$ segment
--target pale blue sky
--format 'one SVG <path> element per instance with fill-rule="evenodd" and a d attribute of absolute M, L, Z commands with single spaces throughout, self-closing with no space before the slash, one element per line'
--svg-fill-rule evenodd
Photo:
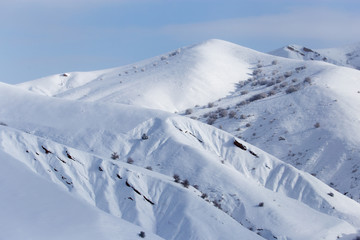
<path fill-rule="evenodd" d="M 158 55 L 185 46 L 194 44 L 212 38 L 227 40 L 247 47 L 266 52 L 293 43 L 315 48 L 333 47 L 360 42 L 360 0 L 354 0 L 196 0 L 27 0 L 0 0 L 0 62 L 1 76 L 0 81 L 8 83 L 18 83 L 57 73 L 76 71 L 88 71 L 116 67 Z"/>

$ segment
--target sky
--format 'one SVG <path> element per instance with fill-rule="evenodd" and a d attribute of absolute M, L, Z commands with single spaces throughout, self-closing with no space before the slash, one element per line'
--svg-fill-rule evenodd
<path fill-rule="evenodd" d="M 199 43 L 208 39 L 216 38 L 228 41 L 263 52 L 267 52 L 291 44 L 297 44 L 313 48 L 322 48 L 335 47 L 360 42 L 360 0 L 354 0 L 60 0 L 0 0 L 0 82 L 15 84 L 55 74 L 76 71 L 90 71 L 121 66 L 159 55 L 178 48 Z"/>

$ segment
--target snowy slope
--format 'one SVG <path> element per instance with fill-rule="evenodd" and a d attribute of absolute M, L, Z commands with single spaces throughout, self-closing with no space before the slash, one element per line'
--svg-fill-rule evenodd
<path fill-rule="evenodd" d="M 359 134 L 360 130 L 359 117 L 359 71 L 340 67 L 315 61 L 303 61 L 307 59 L 323 60 L 324 56 L 317 51 L 294 45 L 280 51 L 292 58 L 297 58 L 301 60 L 286 59 L 262 53 L 220 40 L 210 40 L 201 44 L 185 48 L 129 66 L 89 73 L 71 73 L 67 76 L 57 75 L 21 84 L 20 87 L 39 93 L 62 98 L 101 102 L 121 103 L 170 111 L 183 111 L 187 108 L 194 114 L 189 116 L 214 125 L 243 138 L 251 143 L 300 169 L 307 171 L 357 201 L 360 201 L 360 173 Z M 214 120 L 222 115 L 217 108 L 229 108 L 227 112 L 235 111 L 236 117 L 228 120 Z M 348 56 L 353 56 L 352 63 L 356 63 L 358 46 L 353 46 L 338 50 Z M 340 63 L 342 55 L 333 49 L 328 51 L 329 55 L 327 61 L 331 59 Z M 207 108 L 208 101 L 211 105 L 215 102 L 216 107 Z M 253 99 L 267 97 L 259 101 Z M 313 127 L 318 123 L 320 128 Z"/>
<path fill-rule="evenodd" d="M 31 171 L 22 163 L 0 150 L 1 167 L 0 170 L 0 197 L 1 195 L 0 207 L 2 211 L 0 219 L 0 239 L 34 239 L 38 240 L 59 239 L 87 239 L 105 239 L 111 240 L 120 239 L 135 239 L 141 231 L 146 231 L 135 225 L 105 213 L 68 193 Z M 161 238 L 147 232 L 147 239 L 161 239 Z"/>
<path fill-rule="evenodd" d="M 265 54 L 227 42 L 219 40 L 210 40 L 200 44 L 184 48 L 147 60 L 127 66 L 95 72 L 81 73 L 72 73 L 56 75 L 18 85 L 21 87 L 41 94 L 69 99 L 122 103 L 165 110 L 172 112 L 192 107 L 196 104 L 202 105 L 225 96 L 235 89 L 235 85 L 239 80 L 247 77 L 250 72 L 248 63 L 253 63 L 258 55 Z"/>
<path fill-rule="evenodd" d="M 217 126 L 251 143 L 300 169 L 307 171 L 352 198 L 360 201 L 360 176 L 358 171 L 360 160 L 359 148 L 360 144 L 360 74 L 357 70 L 341 67 L 319 62 L 289 61 L 285 59 L 274 65 L 264 62 L 265 67 L 258 68 L 254 66 L 254 72 L 262 71 L 239 83 L 238 88 L 233 94 L 214 103 L 215 107 L 210 108 L 206 107 L 194 108 L 191 117 Z M 227 114 L 220 114 L 223 110 Z"/>
<path fill-rule="evenodd" d="M 322 61 L 334 64 L 340 66 L 344 66 L 354 68 L 360 70 L 360 43 L 356 43 L 358 44 L 354 44 L 338 48 L 320 49 L 313 50 L 309 48 L 297 45 L 292 44 L 276 50 L 270 52 L 270 54 L 287 58 L 302 60 L 315 60 Z"/>
<path fill-rule="evenodd" d="M 0 84 L 0 113 L 2 125 L 0 127 L 0 150 L 23 163 L 35 172 L 90 204 L 110 214 L 143 227 L 146 233 L 154 233 L 166 239 L 238 239 L 240 235 L 244 239 L 287 239 L 333 239 L 344 234 L 355 234 L 360 225 L 360 205 L 321 182 L 309 174 L 302 172 L 253 146 L 238 139 L 236 140 L 245 150 L 235 146 L 233 136 L 215 128 L 190 119 L 164 112 L 127 105 L 66 100 L 32 94 L 11 86 Z M 173 181 L 172 174 L 178 174 L 181 181 L 188 180 L 192 186 L 185 188 L 180 184 Z M 114 151 L 120 155 L 118 161 L 109 158 Z M 148 134 L 148 139 L 140 139 L 143 133 Z M 135 163 L 127 164 L 131 158 Z"/>

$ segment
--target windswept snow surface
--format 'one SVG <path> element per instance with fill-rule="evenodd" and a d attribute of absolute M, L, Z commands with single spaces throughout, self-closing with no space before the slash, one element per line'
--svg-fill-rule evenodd
<path fill-rule="evenodd" d="M 239 239 L 239 235 L 244 239 L 332 239 L 345 234 L 355 234 L 360 225 L 360 205 L 306 173 L 300 171 L 253 146 L 236 138 L 246 151 L 233 144 L 235 138 L 230 134 L 194 120 L 160 111 L 119 104 L 100 103 L 66 100 L 36 95 L 8 85 L 0 84 L 0 113 L 2 124 L 0 128 L 0 148 L 3 153 L 11 156 L 10 160 L 21 162 L 37 174 L 51 181 L 76 197 L 112 215 L 142 227 L 146 233 L 152 233 L 166 239 Z M 118 160 L 110 159 L 112 152 L 116 152 L 120 155 Z M 173 181 L 172 175 L 179 174 L 180 184 Z M 191 184 L 187 189 L 180 183 L 187 180 Z M 148 139 L 141 139 L 143 133 L 147 133 Z M 130 158 L 134 164 L 128 164 Z"/>

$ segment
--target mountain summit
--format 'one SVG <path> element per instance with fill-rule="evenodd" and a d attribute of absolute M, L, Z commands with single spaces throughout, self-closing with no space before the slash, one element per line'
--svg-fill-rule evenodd
<path fill-rule="evenodd" d="M 280 239 L 354 239 L 360 228 L 360 170 L 359 136 L 360 106 L 360 75 L 358 70 L 319 61 L 285 58 L 262 53 L 221 40 L 210 40 L 200 44 L 179 49 L 138 63 L 116 68 L 92 72 L 63 73 L 14 86 L 0 83 L 0 155 L 3 166 L 1 177 L 6 184 L 0 187 L 1 196 L 6 196 L 1 203 L 7 214 L 2 214 L 0 220 L 5 228 L 0 235 L 7 239 L 35 238 L 48 240 L 60 223 L 67 226 L 60 237 L 68 239 Z M 83 226 L 93 226 L 86 233 Z M 24 229 L 20 233 L 9 229 Z"/>

